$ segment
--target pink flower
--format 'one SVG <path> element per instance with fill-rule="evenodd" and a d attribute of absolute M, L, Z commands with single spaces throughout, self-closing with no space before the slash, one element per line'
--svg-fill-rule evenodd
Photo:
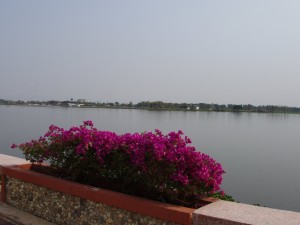
<path fill-rule="evenodd" d="M 14 148 L 12 149 L 19 147 L 15 144 L 13 144 L 12 143 L 11 148 Z"/>
<path fill-rule="evenodd" d="M 116 165 L 119 163 L 126 164 L 114 169 L 127 168 L 131 169 L 137 174 L 130 174 L 129 179 L 138 179 L 143 178 L 143 182 L 149 182 L 144 185 L 154 188 L 159 187 L 163 192 L 187 196 L 204 196 L 219 191 L 224 171 L 221 165 L 209 156 L 196 150 L 191 144 L 191 140 L 181 131 L 164 134 L 158 129 L 153 132 L 133 133 L 127 133 L 122 135 L 118 135 L 113 132 L 99 130 L 93 127 L 92 121 L 84 121 L 82 125 L 68 129 L 64 129 L 53 125 L 50 126 L 48 132 L 37 140 L 33 140 L 19 145 L 13 144 L 12 148 L 19 147 L 23 152 L 27 158 L 33 162 L 37 162 L 45 160 L 59 167 L 68 167 L 73 163 L 72 168 L 79 170 L 90 170 L 89 165 L 97 168 L 105 174 L 111 174 L 114 168 L 110 168 L 113 159 Z M 120 171 L 116 174 L 123 174 L 124 171 Z M 110 171 L 105 172 L 106 167 Z"/>
<path fill-rule="evenodd" d="M 89 120 L 87 121 L 85 121 L 83 122 L 85 126 L 88 126 L 93 127 L 93 122 Z"/>

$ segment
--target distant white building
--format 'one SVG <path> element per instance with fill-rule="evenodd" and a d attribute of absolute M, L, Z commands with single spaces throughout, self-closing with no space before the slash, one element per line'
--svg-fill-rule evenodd
<path fill-rule="evenodd" d="M 83 104 L 69 103 L 68 103 L 68 106 L 71 107 L 81 107 L 85 105 Z"/>

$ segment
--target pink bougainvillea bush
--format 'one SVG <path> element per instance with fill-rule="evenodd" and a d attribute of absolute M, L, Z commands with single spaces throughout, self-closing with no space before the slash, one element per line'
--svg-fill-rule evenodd
<path fill-rule="evenodd" d="M 168 202 L 184 203 L 182 205 L 189 205 L 198 206 L 197 199 L 221 193 L 220 187 L 224 171 L 221 165 L 209 156 L 198 151 L 190 145 L 191 141 L 188 137 L 184 136 L 182 131 L 172 132 L 166 135 L 158 130 L 154 132 L 132 133 L 128 133 L 121 135 L 108 131 L 102 131 L 94 128 L 92 121 L 85 121 L 84 124 L 78 127 L 72 127 L 68 130 L 52 125 L 49 127 L 49 131 L 43 136 L 36 140 L 21 144 L 11 146 L 14 148 L 19 147 L 23 152 L 26 159 L 34 163 L 48 162 L 51 167 L 63 172 L 62 176 L 71 180 L 92 185 L 96 185 L 100 182 L 104 183 L 108 181 L 116 183 L 119 191 Z"/>

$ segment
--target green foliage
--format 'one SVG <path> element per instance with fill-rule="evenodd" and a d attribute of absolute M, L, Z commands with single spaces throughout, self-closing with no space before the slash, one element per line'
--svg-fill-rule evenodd
<path fill-rule="evenodd" d="M 217 198 L 223 200 L 233 202 L 235 202 L 234 198 L 231 196 L 227 194 L 222 192 L 222 191 L 218 192 L 217 192 L 211 195 L 211 197 Z"/>

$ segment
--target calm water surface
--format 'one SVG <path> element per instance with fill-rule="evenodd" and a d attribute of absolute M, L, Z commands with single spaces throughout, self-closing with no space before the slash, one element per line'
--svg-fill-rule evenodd
<path fill-rule="evenodd" d="M 67 108 L 35 107 L 7 106 L 0 106 L 0 153 L 22 157 L 20 151 L 9 149 L 12 143 L 20 143 L 37 138 L 46 132 L 49 126 L 53 124 L 68 128 L 74 125 L 79 125 L 85 120 L 92 120 L 98 129 L 109 130 L 117 133 L 151 131 L 157 128 L 165 132 L 181 130 L 192 139 L 193 144 L 198 150 L 210 155 L 223 165 L 225 172 L 222 188 L 238 201 L 252 204 L 256 203 L 270 207 L 289 210 L 300 211 L 300 137 L 299 133 L 300 123 L 300 115 L 284 114 L 233 113 L 215 112 L 154 111 L 118 109 L 89 109 Z"/>

